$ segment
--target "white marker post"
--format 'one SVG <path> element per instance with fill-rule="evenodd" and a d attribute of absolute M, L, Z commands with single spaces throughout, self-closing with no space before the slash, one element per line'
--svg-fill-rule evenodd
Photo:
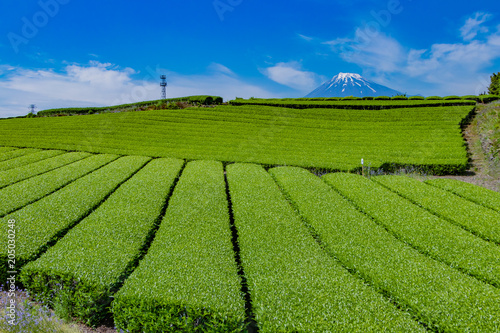
<path fill-rule="evenodd" d="M 362 157 L 361 161 L 362 171 L 362 176 L 364 176 L 364 160 Z"/>

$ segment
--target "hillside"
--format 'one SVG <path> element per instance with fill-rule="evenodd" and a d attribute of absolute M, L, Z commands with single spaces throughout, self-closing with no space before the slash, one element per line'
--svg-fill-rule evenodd
<path fill-rule="evenodd" d="M 476 108 L 475 102 L 451 101 L 463 105 L 446 106 L 417 104 L 429 101 L 362 101 L 364 109 L 347 108 L 361 105 L 344 100 L 335 105 L 340 108 L 301 108 L 254 105 L 226 106 L 6 120 L 0 122 L 0 221 L 10 232 L 0 233 L 0 243 L 10 245 L 0 248 L 0 279 L 5 281 L 14 268 L 16 281 L 5 288 L 21 285 L 63 317 L 73 317 L 92 327 L 105 323 L 128 332 L 293 332 L 299 327 L 306 332 L 344 331 L 382 332 L 471 331 L 478 327 L 487 332 L 500 330 L 500 224 L 500 193 L 449 179 L 428 179 L 424 182 L 409 177 L 330 172 L 339 170 L 359 172 L 361 159 L 365 162 L 365 171 L 391 171 L 407 165 L 429 174 L 462 173 L 468 166 L 468 152 L 461 130 L 467 126 L 494 137 L 496 107 L 480 106 L 479 116 L 469 125 Z"/>
<path fill-rule="evenodd" d="M 456 179 L 478 185 L 495 191 L 500 192 L 500 103 L 497 102 L 485 105 L 478 105 L 477 114 L 472 122 L 464 130 L 464 136 L 468 143 L 471 161 L 471 166 L 467 175 L 463 176 L 446 177 Z"/>
<path fill-rule="evenodd" d="M 410 165 L 421 167 L 424 171 L 437 174 L 464 172 L 467 166 L 467 155 L 460 127 L 473 112 L 474 106 L 434 107 L 418 107 L 417 101 L 398 101 L 396 106 L 406 104 L 411 108 L 382 110 L 349 110 L 316 108 L 304 110 L 259 106 L 221 106 L 213 108 L 191 108 L 180 110 L 166 110 L 80 116 L 5 120 L 0 123 L 0 145 L 5 146 L 56 149 L 125 155 L 139 155 L 155 157 L 171 157 L 191 160 L 200 159 L 209 159 L 227 162 L 251 162 L 268 166 L 289 165 L 328 170 L 355 170 L 361 168 L 361 158 L 367 167 L 389 170 L 399 166 Z"/>

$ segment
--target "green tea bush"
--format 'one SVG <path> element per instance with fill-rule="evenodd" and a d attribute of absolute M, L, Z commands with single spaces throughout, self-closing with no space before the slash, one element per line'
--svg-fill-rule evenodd
<path fill-rule="evenodd" d="M 15 158 L 34 153 L 34 152 L 38 152 L 41 150 L 39 149 L 34 149 L 30 148 L 22 149 L 13 148 L 9 149 L 8 147 L 0 147 L 1 148 L 5 148 L 0 151 L 0 162 L 3 162 L 7 160 L 15 159 Z"/>
<path fill-rule="evenodd" d="M 436 215 L 461 227 L 487 240 L 500 244 L 500 215 L 499 213 L 459 197 L 447 191 L 426 184 L 410 177 L 384 176 L 380 176 L 371 178 L 381 184 L 405 198 Z"/>
<path fill-rule="evenodd" d="M 322 104 L 342 103 L 350 107 L 370 108 L 371 105 L 429 103 L 434 101 L 354 101 L 346 102 L 324 101 L 314 109 L 300 109 L 269 107 L 259 105 L 237 106 L 220 106 L 213 108 L 189 108 L 181 110 L 163 110 L 123 113 L 111 113 L 93 117 L 56 117 L 31 119 L 17 119 L 0 121 L 0 133 L 13 133 L 8 136 L 0 134 L 0 145 L 48 148 L 122 155 L 142 155 L 154 157 L 174 157 L 192 160 L 203 159 L 230 162 L 249 162 L 272 166 L 287 165 L 335 170 L 351 171 L 360 168 L 361 157 L 375 169 L 397 165 L 416 165 L 429 168 L 429 173 L 457 173 L 466 168 L 468 164 L 467 150 L 459 125 L 473 113 L 475 102 L 470 106 L 442 107 L 415 107 L 368 110 L 324 108 Z"/>
<path fill-rule="evenodd" d="M 425 182 L 430 185 L 443 189 L 468 200 L 475 203 L 499 212 L 500 212 L 500 193 L 478 186 L 468 183 L 452 179 L 433 179 L 425 181 Z"/>
<path fill-rule="evenodd" d="M 101 155 L 96 155 L 88 157 L 76 162 L 49 172 L 24 180 L 0 190 L 0 217 L 39 199 L 65 186 L 71 182 L 89 173 L 118 158 L 118 156 L 105 154 Z"/>
<path fill-rule="evenodd" d="M 438 106 L 452 106 L 475 105 L 474 101 L 463 100 L 445 101 L 440 98 L 440 100 L 429 100 L 425 101 L 419 100 L 392 100 L 391 97 L 384 96 L 380 96 L 365 100 L 357 98 L 347 97 L 347 100 L 340 98 L 336 100 L 332 98 L 296 99 L 273 99 L 235 100 L 230 101 L 229 104 L 236 106 L 253 105 L 265 106 L 284 107 L 298 109 L 325 108 L 353 110 L 375 110 L 399 108 L 429 107 Z"/>
<path fill-rule="evenodd" d="M 0 221 L 6 225 L 8 220 L 15 220 L 18 230 L 16 234 L 17 239 L 16 258 L 16 266 L 19 270 L 24 264 L 37 258 L 71 228 L 91 212 L 119 185 L 146 163 L 150 159 L 145 157 L 123 157 L 88 175 L 77 180 L 54 193 L 38 201 L 4 217 Z M 7 248 L 0 248 L 0 279 L 4 282 L 7 270 Z M 0 233 L 0 241 L 7 243 L 7 233 Z"/>
<path fill-rule="evenodd" d="M 62 154 L 60 151 L 56 151 L 51 155 L 56 155 L 55 157 L 51 157 L 34 163 L 0 172 L 0 188 L 4 187 L 40 174 L 62 167 L 90 156 L 90 153 L 78 152 L 74 152 Z"/>
<path fill-rule="evenodd" d="M 24 166 L 33 163 L 41 161 L 64 153 L 64 151 L 56 150 L 45 150 L 41 151 L 38 149 L 26 149 L 25 151 L 21 150 L 22 155 L 16 156 L 9 156 L 13 157 L 4 161 L 0 163 L 0 172 Z"/>
<path fill-rule="evenodd" d="M 329 175 L 324 177 L 326 181 L 352 202 L 363 212 L 372 218 L 402 241 L 435 259 L 447 264 L 490 284 L 500 287 L 500 247 L 491 242 L 486 241 L 451 223 L 436 216 L 377 183 L 359 175 L 338 173 Z"/>
<path fill-rule="evenodd" d="M 156 159 L 149 163 L 117 189 L 105 202 L 79 223 L 37 260 L 29 263 L 22 271 L 21 279 L 25 286 L 40 299 L 58 305 L 65 300 L 64 309 L 72 316 L 80 319 L 90 325 L 95 325 L 107 316 L 112 295 L 134 269 L 146 246 L 154 235 L 155 226 L 165 204 L 168 195 L 184 161 L 168 159 Z"/>
<path fill-rule="evenodd" d="M 467 96 L 462 96 L 461 99 L 468 100 L 473 100 L 479 102 L 480 100 L 480 96 L 472 95 L 465 95 Z"/>
<path fill-rule="evenodd" d="M 247 164 L 235 164 L 227 166 L 227 175 L 242 264 L 251 298 L 253 312 L 260 332 L 377 332 L 384 331 L 405 332 L 424 331 L 407 313 L 400 311 L 387 300 L 350 273 L 324 251 L 311 235 L 308 229 L 294 211 L 280 191 L 269 174 L 260 166 Z"/>
<path fill-rule="evenodd" d="M 38 112 L 38 116 L 64 115 L 68 115 L 89 114 L 107 112 L 115 110 L 135 110 L 141 108 L 154 107 L 159 104 L 164 104 L 174 102 L 186 102 L 198 105 L 203 105 L 222 104 L 222 98 L 218 96 L 198 95 L 200 96 L 191 96 L 149 101 L 118 105 L 114 106 L 98 107 L 69 108 L 53 109 L 45 110 Z"/>
<path fill-rule="evenodd" d="M 484 103 L 490 103 L 494 101 L 496 101 L 500 99 L 500 96 L 496 95 L 480 95 L 479 98 L 479 102 Z"/>
<path fill-rule="evenodd" d="M 222 163 L 209 161 L 196 161 L 187 164 L 169 202 L 167 211 L 148 253 L 117 294 L 112 305 L 115 323 L 118 328 L 130 332 L 242 332 L 245 325 L 245 305 L 241 290 L 241 282 L 234 256 L 226 190 Z"/>
<path fill-rule="evenodd" d="M 306 222 L 311 226 L 327 252 L 336 258 L 356 276 L 360 276 L 373 287 L 403 309 L 407 310 L 430 331 L 451 332 L 494 332 L 500 328 L 500 293 L 499 289 L 481 282 L 427 256 L 418 252 L 403 242 L 398 240 L 382 226 L 356 209 L 351 203 L 317 177 L 303 169 L 285 167 L 273 169 L 270 171 Z M 337 174 L 322 176 L 326 182 L 336 184 Z M 365 190 L 353 182 L 349 192 L 357 193 Z M 398 330 L 397 326 L 389 325 L 391 329 Z M 402 327 L 399 331 L 411 331 Z"/>
<path fill-rule="evenodd" d="M 19 148 L 11 147 L 0 147 L 0 156 L 5 153 L 11 151 L 17 150 Z"/>

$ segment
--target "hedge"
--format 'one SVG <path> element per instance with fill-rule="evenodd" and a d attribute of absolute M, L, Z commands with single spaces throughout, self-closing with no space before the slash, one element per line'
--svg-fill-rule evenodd
<path fill-rule="evenodd" d="M 42 198 L 74 181 L 79 178 L 105 165 L 118 158 L 118 155 L 111 155 L 103 154 L 91 156 L 71 164 L 35 177 L 30 178 L 7 187 L 0 190 L 0 217 L 22 207 Z"/>
<path fill-rule="evenodd" d="M 428 184 L 448 191 L 473 202 L 496 211 L 500 213 L 500 193 L 478 186 L 468 183 L 452 179 L 433 179 L 424 181 Z"/>
<path fill-rule="evenodd" d="M 418 180 L 409 177 L 399 176 L 381 176 L 372 178 L 372 179 L 421 207 L 442 218 L 461 227 L 486 240 L 500 244 L 500 213 L 478 205 L 444 190 L 426 184 Z"/>
<path fill-rule="evenodd" d="M 406 309 L 430 331 L 447 332 L 497 332 L 500 328 L 500 290 L 477 280 L 426 256 L 393 237 L 386 229 L 359 211 L 355 207 L 319 178 L 303 169 L 286 167 L 273 169 L 271 172 L 306 222 L 310 225 L 327 252 L 334 256 L 355 275 L 361 277 L 374 288 L 385 295 L 402 309 Z M 322 178 L 328 183 L 335 179 L 335 175 L 327 175 Z M 357 192 L 363 189 L 353 185 L 350 191 Z"/>
<path fill-rule="evenodd" d="M 26 155 L 41 151 L 38 149 L 27 148 L 25 149 L 17 149 L 3 150 L 0 154 L 0 162 L 2 162 Z M 4 148 L 5 147 L 0 147 L 0 148 Z"/>
<path fill-rule="evenodd" d="M 476 105 L 475 101 L 461 99 L 455 100 L 449 100 L 445 101 L 441 98 L 438 100 L 409 100 L 405 98 L 404 100 L 394 100 L 390 97 L 384 96 L 379 96 L 369 100 L 357 99 L 348 98 L 348 100 L 318 99 L 305 100 L 299 99 L 252 99 L 248 100 L 238 99 L 229 101 L 229 104 L 236 106 L 253 105 L 266 106 L 283 107 L 297 109 L 328 108 L 332 109 L 355 110 L 378 110 L 398 108 L 430 107 L 441 106 L 455 106 Z"/>
<path fill-rule="evenodd" d="M 239 276 L 234 254 L 223 168 L 222 163 L 210 161 L 196 161 L 187 164 L 169 202 L 167 211 L 148 253 L 117 294 L 112 305 L 116 328 L 129 332 L 241 332 L 245 326 L 245 304 L 241 290 L 241 280 Z"/>
<path fill-rule="evenodd" d="M 406 313 L 400 311 L 386 299 L 352 275 L 324 251 L 311 235 L 308 229 L 294 211 L 280 191 L 269 174 L 260 166 L 247 164 L 235 164 L 227 166 L 227 175 L 242 265 L 247 281 L 255 320 L 261 333 L 274 332 L 377 332 L 385 331 L 404 332 L 423 331 Z"/>
<path fill-rule="evenodd" d="M 71 114 L 86 114 L 100 112 L 104 112 L 122 109 L 131 109 L 151 106 L 164 103 L 185 102 L 202 105 L 222 104 L 223 100 L 222 97 L 205 95 L 199 95 L 197 96 L 190 96 L 158 100 L 139 102 L 135 103 L 118 105 L 114 106 L 98 107 L 63 108 L 57 109 L 49 109 L 41 111 L 36 114 L 39 116 L 46 116 L 62 114 L 70 115 Z"/>
<path fill-rule="evenodd" d="M 38 201 L 4 217 L 1 221 L 6 224 L 8 220 L 12 219 L 16 221 L 16 225 L 19 229 L 17 233 L 16 266 L 18 270 L 26 263 L 35 259 L 70 229 L 95 208 L 118 186 L 147 162 L 150 158 L 140 157 L 123 157 L 96 171 L 70 184 L 58 191 Z M 7 255 L 6 249 L 1 248 L 0 253 L 0 277 L 3 282 L 6 272 L 6 264 L 5 259 Z M 5 234 L 0 234 L 0 241 L 6 241 Z"/>
<path fill-rule="evenodd" d="M 0 172 L 0 188 L 4 187 L 29 178 L 64 166 L 85 158 L 90 156 L 91 154 L 83 152 L 60 153 L 59 151 L 54 151 L 58 155 L 34 163 Z"/>
<path fill-rule="evenodd" d="M 492 243 L 475 236 L 459 227 L 430 213 L 373 181 L 358 175 L 338 173 L 326 176 L 327 182 L 355 204 L 360 210 L 370 216 L 378 223 L 386 228 L 399 239 L 433 258 L 492 285 L 500 287 L 500 247 Z"/>
<path fill-rule="evenodd" d="M 13 147 L 0 147 L 0 156 L 3 156 L 3 154 L 11 151 L 17 150 L 17 148 Z M 0 160 L 2 160 L 1 157 Z"/>
<path fill-rule="evenodd" d="M 9 159 L 0 162 L 0 172 L 24 166 L 28 164 L 34 163 L 40 161 L 63 154 L 65 151 L 57 150 L 50 150 L 30 149 L 27 154 L 23 154 L 19 156 Z"/>
<path fill-rule="evenodd" d="M 37 260 L 28 264 L 21 272 L 21 279 L 25 286 L 39 299 L 53 304 L 57 310 L 63 308 L 66 313 L 73 317 L 77 317 L 89 325 L 95 325 L 108 316 L 111 297 L 127 276 L 132 272 L 148 243 L 154 235 L 155 227 L 166 201 L 168 195 L 184 161 L 167 159 L 156 159 L 149 163 L 121 186 L 100 206 L 68 232 L 65 236 Z"/>
<path fill-rule="evenodd" d="M 98 117 L 58 117 L 27 119 L 18 119 L 0 122 L 0 133 L 11 131 L 12 135 L 0 135 L 0 144 L 124 155 L 143 155 L 155 157 L 173 157 L 193 160 L 202 159 L 229 162 L 250 162 L 265 165 L 287 165 L 349 171 L 358 169 L 362 158 L 375 169 L 395 165 L 412 165 L 425 166 L 433 173 L 457 173 L 467 168 L 468 160 L 465 144 L 459 125 L 474 112 L 474 106 L 385 109 L 381 110 L 344 110 L 323 108 L 305 109 L 254 106 L 222 106 L 211 108 L 199 108 L 104 114 Z M 354 101 L 350 103 L 373 103 L 376 101 Z"/>

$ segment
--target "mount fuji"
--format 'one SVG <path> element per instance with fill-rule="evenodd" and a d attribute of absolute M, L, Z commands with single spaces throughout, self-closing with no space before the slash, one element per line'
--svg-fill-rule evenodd
<path fill-rule="evenodd" d="M 332 80 L 326 82 L 306 96 L 304 96 L 309 98 L 318 97 L 345 97 L 349 96 L 360 97 L 367 97 L 386 96 L 390 97 L 401 94 L 400 92 L 365 79 L 360 74 L 346 73 L 340 73 L 331 79 Z"/>

